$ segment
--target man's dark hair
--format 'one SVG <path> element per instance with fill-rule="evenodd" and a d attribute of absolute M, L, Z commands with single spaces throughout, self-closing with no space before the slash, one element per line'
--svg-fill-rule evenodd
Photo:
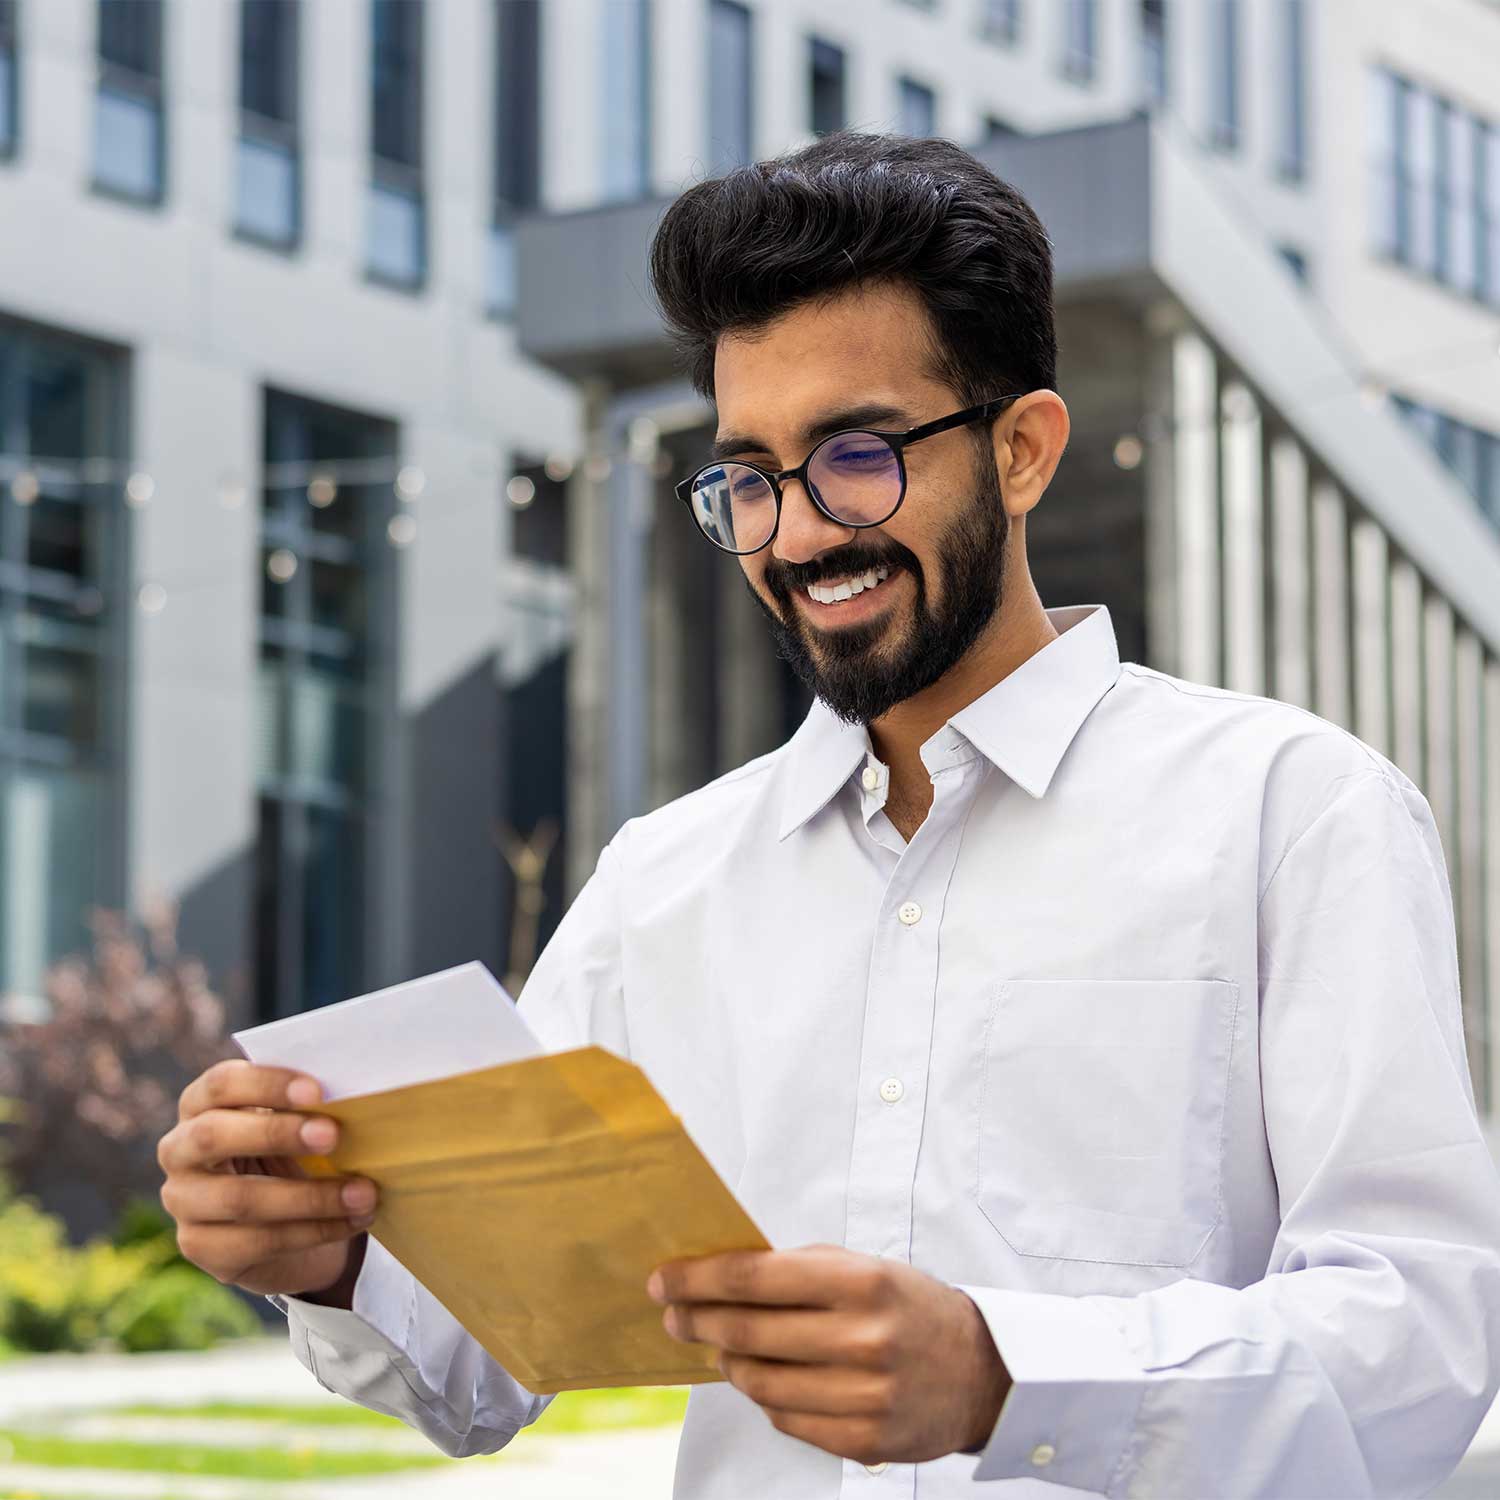
<path fill-rule="evenodd" d="M 751 334 L 799 304 L 823 301 L 867 282 L 896 281 L 912 286 L 928 310 L 937 334 L 931 370 L 967 404 L 1001 394 L 1055 387 L 1056 352 L 1050 243 L 1036 214 L 1020 194 L 959 146 L 946 140 L 840 131 L 786 155 L 745 166 L 689 187 L 665 211 L 650 248 L 650 277 L 667 329 L 698 393 L 712 401 L 715 348 L 723 334 Z"/>

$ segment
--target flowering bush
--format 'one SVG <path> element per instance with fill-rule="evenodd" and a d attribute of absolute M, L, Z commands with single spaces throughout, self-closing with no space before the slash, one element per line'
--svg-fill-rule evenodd
<path fill-rule="evenodd" d="M 6 1101 L 0 1139 L 5 1168 L 19 1190 L 63 1206 L 70 1221 L 96 1229 L 116 1220 L 134 1198 L 155 1197 L 161 1180 L 154 1149 L 174 1120 L 178 1095 L 189 1080 L 231 1050 L 226 1039 L 224 1005 L 211 990 L 202 964 L 177 952 L 174 910 L 164 907 L 148 915 L 139 935 L 122 915 L 95 912 L 93 954 L 59 961 L 46 975 L 42 1014 L 0 1025 L 0 1096 Z"/>

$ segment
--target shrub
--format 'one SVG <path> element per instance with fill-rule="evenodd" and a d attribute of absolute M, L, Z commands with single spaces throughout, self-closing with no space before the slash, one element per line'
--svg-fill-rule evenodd
<path fill-rule="evenodd" d="M 131 1351 L 205 1348 L 222 1338 L 249 1335 L 260 1326 L 246 1302 L 179 1258 L 172 1233 L 139 1212 L 122 1227 L 119 1244 L 98 1238 L 78 1248 L 68 1244 L 63 1223 L 29 1199 L 10 1197 L 0 1184 L 0 1340 L 11 1349 L 35 1352 L 80 1351 L 108 1344 Z"/>

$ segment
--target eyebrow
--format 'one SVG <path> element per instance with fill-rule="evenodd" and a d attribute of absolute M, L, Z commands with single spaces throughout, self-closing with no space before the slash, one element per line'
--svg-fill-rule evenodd
<path fill-rule="evenodd" d="M 867 403 L 828 412 L 802 428 L 800 437 L 810 447 L 832 433 L 847 429 L 861 429 L 894 422 L 903 430 L 912 425 L 910 414 L 904 408 L 884 403 Z M 746 434 L 729 433 L 716 438 L 710 451 L 712 459 L 717 461 L 748 453 L 772 453 L 770 446 L 758 437 Z"/>

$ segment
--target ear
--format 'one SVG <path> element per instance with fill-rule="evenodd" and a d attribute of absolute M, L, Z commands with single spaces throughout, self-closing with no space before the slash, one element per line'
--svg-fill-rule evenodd
<path fill-rule="evenodd" d="M 1070 417 L 1062 398 L 1049 389 L 1030 392 L 1013 405 L 994 429 L 995 458 L 1007 511 L 1013 519 L 1024 516 L 1039 502 L 1055 472 L 1066 447 L 1070 432 Z"/>

